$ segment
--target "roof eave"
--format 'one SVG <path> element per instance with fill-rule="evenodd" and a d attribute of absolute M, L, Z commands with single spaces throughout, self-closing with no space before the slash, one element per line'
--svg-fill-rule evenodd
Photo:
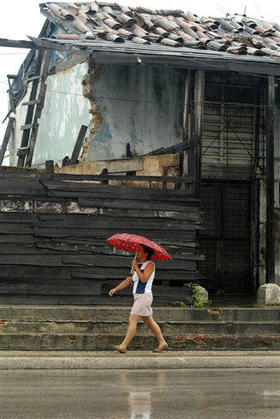
<path fill-rule="evenodd" d="M 87 54 L 93 57 L 96 63 L 105 64 L 151 64 L 171 65 L 177 67 L 211 70 L 232 71 L 251 74 L 263 74 L 280 76 L 280 60 L 273 59 L 269 57 L 263 57 L 243 55 L 235 55 L 225 52 L 203 51 L 186 48 L 180 50 L 177 48 L 159 48 L 151 49 L 151 46 L 139 45 L 117 44 L 112 42 L 92 41 L 78 41 L 62 40 L 42 38 L 31 38 L 35 45 L 56 50 L 62 50 L 79 54 L 80 53 Z"/>

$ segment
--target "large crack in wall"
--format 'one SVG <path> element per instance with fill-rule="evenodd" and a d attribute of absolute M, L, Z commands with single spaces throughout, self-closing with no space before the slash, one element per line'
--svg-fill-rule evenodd
<path fill-rule="evenodd" d="M 91 142 L 94 138 L 101 128 L 103 123 L 103 119 L 100 108 L 94 94 L 94 83 L 96 79 L 96 75 L 97 69 L 91 61 L 89 61 L 89 67 L 88 72 L 84 76 L 81 83 L 83 87 L 82 92 L 84 97 L 88 99 L 90 103 L 90 107 L 89 112 L 91 114 L 91 118 L 89 124 L 89 129 L 88 127 L 89 134 L 84 143 L 82 153 L 79 161 L 85 161 L 88 154 Z"/>

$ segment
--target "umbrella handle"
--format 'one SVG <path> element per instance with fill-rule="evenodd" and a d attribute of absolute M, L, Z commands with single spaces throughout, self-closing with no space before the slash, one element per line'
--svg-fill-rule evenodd
<path fill-rule="evenodd" d="M 135 268 L 131 267 L 131 272 L 129 273 L 133 274 L 134 269 Z M 138 252 L 138 248 L 135 254 L 134 259 L 135 260 Z"/>

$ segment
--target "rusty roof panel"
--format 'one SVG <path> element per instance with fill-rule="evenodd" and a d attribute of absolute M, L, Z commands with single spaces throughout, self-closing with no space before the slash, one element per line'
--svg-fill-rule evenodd
<path fill-rule="evenodd" d="M 185 12 L 177 9 L 153 10 L 142 7 L 129 7 L 116 4 L 118 3 L 96 1 L 96 2 L 69 3 L 65 2 L 49 2 L 40 4 L 41 12 L 50 20 L 57 25 L 65 32 L 64 38 L 60 32 L 59 38 L 66 41 L 79 39 L 82 43 L 89 39 L 100 39 L 101 42 L 108 41 L 108 45 L 114 42 L 127 44 L 146 45 L 161 44 L 164 48 L 193 49 L 199 49 L 213 51 L 218 51 L 221 55 L 226 52 L 234 55 L 267 56 L 278 60 L 280 56 L 280 25 L 275 23 L 244 16 L 235 15 L 230 17 L 224 17 L 198 16 L 191 11 Z"/>

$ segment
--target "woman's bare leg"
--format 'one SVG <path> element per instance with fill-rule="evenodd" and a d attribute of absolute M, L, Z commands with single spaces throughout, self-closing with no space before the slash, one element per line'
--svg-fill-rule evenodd
<path fill-rule="evenodd" d="M 137 324 L 140 318 L 140 316 L 133 314 L 129 316 L 129 323 L 126 335 L 123 341 L 119 346 L 122 349 L 126 349 L 126 348 L 133 338 L 135 336 L 137 328 Z"/>
<path fill-rule="evenodd" d="M 162 334 L 161 330 L 159 326 L 155 321 L 152 316 L 142 316 L 142 318 L 143 320 L 150 330 L 151 330 L 158 340 L 160 346 L 161 345 L 166 344 L 166 342 Z"/>

